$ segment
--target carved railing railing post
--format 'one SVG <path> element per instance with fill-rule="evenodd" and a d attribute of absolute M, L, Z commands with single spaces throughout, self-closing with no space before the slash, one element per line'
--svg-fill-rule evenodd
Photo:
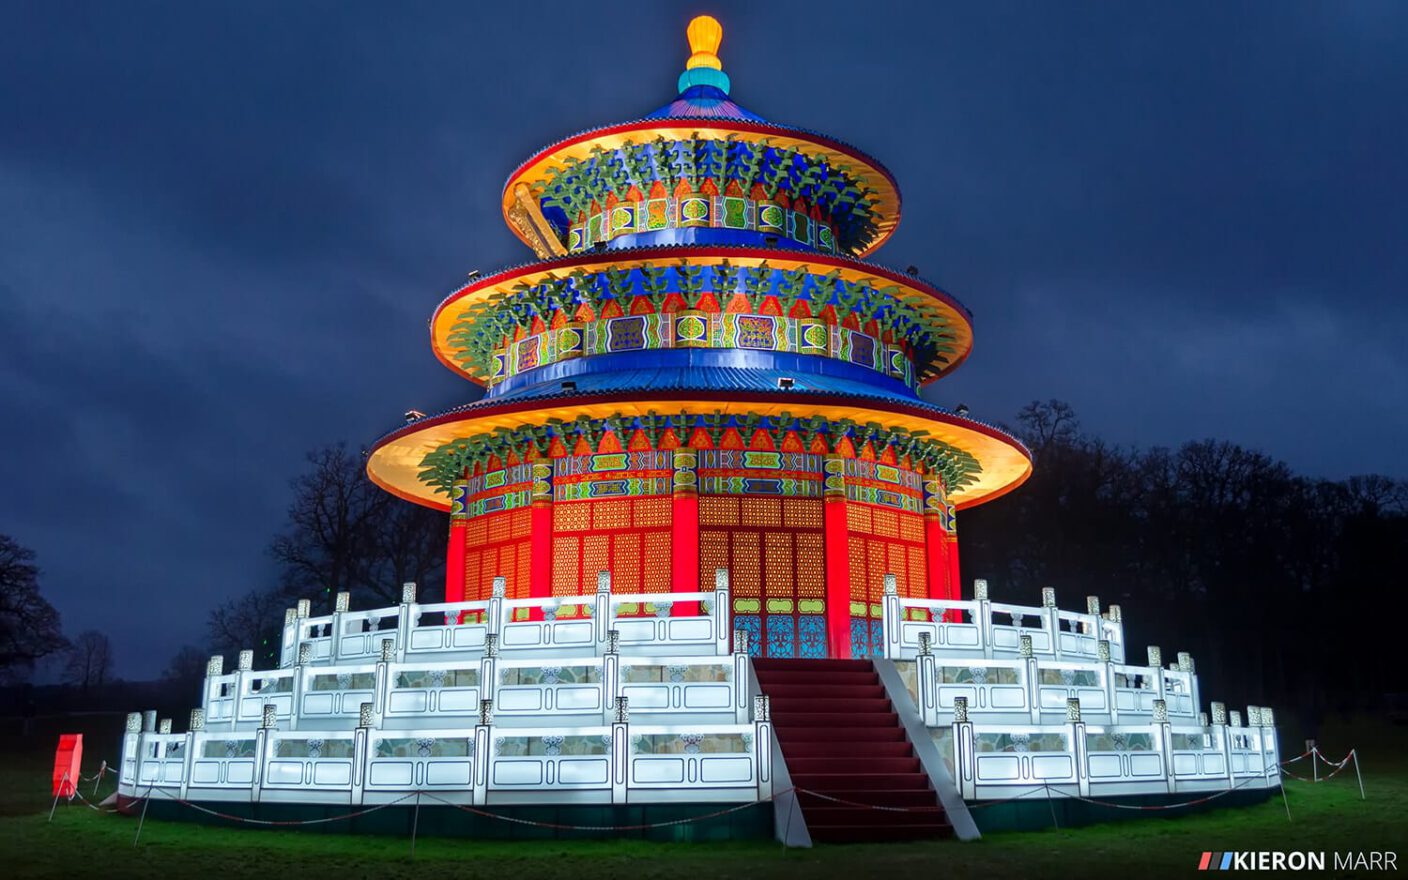
<path fill-rule="evenodd" d="M 1109 641 L 1102 638 L 1096 643 L 1097 660 L 1101 665 L 1102 682 L 1105 692 L 1105 697 L 1111 724 L 1119 724 L 1119 710 L 1117 704 L 1115 674 L 1113 667 L 1111 645 Z"/>
<path fill-rule="evenodd" d="M 1154 700 L 1151 722 L 1153 737 L 1161 753 L 1168 793 L 1176 792 L 1177 787 L 1175 773 L 1171 730 L 1166 701 L 1161 698 Z"/>
<path fill-rule="evenodd" d="M 919 633 L 919 647 L 916 659 L 917 668 L 916 672 L 919 708 L 923 722 L 927 726 L 938 726 L 939 700 L 939 686 L 936 661 L 932 649 L 933 634 L 925 630 Z"/>
<path fill-rule="evenodd" d="M 350 592 L 340 591 L 335 594 L 334 604 L 329 631 L 329 663 L 335 665 L 342 659 L 342 643 L 344 634 L 344 616 L 350 611 Z"/>
<path fill-rule="evenodd" d="M 608 631 L 616 628 L 614 610 L 611 600 L 611 575 L 609 571 L 600 571 L 597 573 L 596 590 L 593 610 L 595 639 L 598 651 L 604 650 Z"/>
<path fill-rule="evenodd" d="M 285 613 L 280 645 L 280 669 L 293 665 L 297 654 L 297 647 L 300 640 L 298 636 L 299 630 L 297 612 L 297 608 L 286 608 Z"/>
<path fill-rule="evenodd" d="M 487 789 L 494 757 L 492 751 L 493 700 L 481 697 L 479 704 L 479 715 L 478 722 L 474 729 L 473 791 L 472 798 L 474 805 L 484 805 L 487 801 Z"/>
<path fill-rule="evenodd" d="M 1079 794 L 1083 797 L 1088 797 L 1090 793 L 1090 782 L 1088 762 L 1088 750 L 1086 736 L 1086 727 L 1083 721 L 1079 698 L 1071 697 L 1066 699 L 1066 720 L 1069 726 L 1069 734 L 1071 738 L 1071 749 L 1074 759 Z"/>
<path fill-rule="evenodd" d="M 1162 665 L 1162 654 L 1160 646 L 1146 646 L 1147 657 L 1148 675 L 1152 683 L 1150 690 L 1152 698 L 1156 700 L 1167 700 L 1167 684 Z"/>
<path fill-rule="evenodd" d="M 892 573 L 884 573 L 882 584 L 882 645 L 879 650 L 883 657 L 894 660 L 901 658 L 902 647 L 901 643 L 903 628 L 902 610 L 898 593 L 896 576 Z"/>
<path fill-rule="evenodd" d="M 970 800 L 976 798 L 976 759 L 973 726 L 969 720 L 967 697 L 954 697 L 952 726 L 953 730 L 952 742 L 954 753 L 954 770 L 957 783 L 962 797 Z"/>
<path fill-rule="evenodd" d="M 757 796 L 760 801 L 772 798 L 772 772 L 771 763 L 773 728 L 771 720 L 770 697 L 764 694 L 755 696 L 753 714 L 755 762 L 757 778 Z"/>
<path fill-rule="evenodd" d="M 1060 641 L 1060 618 L 1054 588 L 1050 587 L 1044 587 L 1041 592 L 1042 598 L 1042 613 L 1049 636 L 1052 654 L 1055 659 L 1060 660 L 1062 655 Z"/>
<path fill-rule="evenodd" d="M 992 614 L 988 583 L 985 579 L 975 579 L 974 584 L 974 598 L 977 603 L 976 623 L 984 657 L 989 658 L 993 657 L 992 628 Z"/>
<path fill-rule="evenodd" d="M 1022 672 L 1023 683 L 1027 696 L 1031 724 L 1041 724 L 1040 677 L 1039 673 L 1038 662 L 1034 656 L 1034 649 L 1032 636 L 1028 633 L 1021 633 L 1018 637 L 1019 655 L 1023 661 Z"/>
<path fill-rule="evenodd" d="M 399 663 L 406 661 L 413 631 L 418 626 L 420 617 L 417 599 L 417 583 L 407 582 L 402 585 L 401 601 L 398 610 L 398 622 L 395 649 L 395 661 Z"/>
<path fill-rule="evenodd" d="M 717 640 L 716 653 L 721 656 L 730 653 L 730 637 L 732 633 L 732 604 L 729 573 L 727 568 L 718 568 L 715 572 L 714 590 L 715 594 L 712 612 L 715 636 Z"/>
<path fill-rule="evenodd" d="M 627 802 L 628 777 L 630 766 L 629 717 L 629 700 L 623 696 L 615 698 L 613 717 L 611 728 L 611 796 L 613 804 L 623 804 Z"/>
<path fill-rule="evenodd" d="M 619 639 L 619 630 L 608 630 L 606 645 L 602 658 L 602 699 L 603 719 L 606 724 L 611 722 L 616 698 L 623 696 L 620 668 Z"/>
<path fill-rule="evenodd" d="M 1214 701 L 1210 703 L 1211 719 L 1211 740 L 1222 753 L 1226 775 L 1226 785 L 1230 789 L 1235 787 L 1234 774 L 1232 764 L 1232 753 L 1226 706 L 1223 702 Z"/>
<path fill-rule="evenodd" d="M 746 631 L 734 630 L 732 644 L 734 702 L 735 722 L 742 724 L 748 721 L 749 702 L 748 702 L 751 660 L 748 654 L 748 635 Z"/>

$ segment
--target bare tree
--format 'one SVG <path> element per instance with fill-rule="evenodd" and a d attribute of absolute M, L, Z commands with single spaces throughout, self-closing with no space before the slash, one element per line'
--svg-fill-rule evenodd
<path fill-rule="evenodd" d="M 63 671 L 63 678 L 68 683 L 76 685 L 84 692 L 104 684 L 110 679 L 112 664 L 112 653 L 111 644 L 107 636 L 95 630 L 86 630 L 78 635 L 73 641 L 68 653 L 68 658 Z"/>
<path fill-rule="evenodd" d="M 291 482 L 295 494 L 288 513 L 288 527 L 274 539 L 270 552 L 282 566 L 282 587 L 288 596 L 324 597 L 345 589 L 362 601 L 398 601 L 402 581 L 413 580 L 423 583 L 440 575 L 444 564 L 446 525 L 444 515 L 405 502 L 376 487 L 366 476 L 362 459 L 348 452 L 343 445 L 324 447 L 307 455 L 311 469 Z"/>
<path fill-rule="evenodd" d="M 276 660 L 280 642 L 279 635 L 283 622 L 283 610 L 287 604 L 285 597 L 276 589 L 252 591 L 222 604 L 211 612 L 207 624 L 213 653 L 234 654 L 243 649 L 253 649 L 260 661 Z"/>
<path fill-rule="evenodd" d="M 15 678 L 31 669 L 37 659 L 66 648 L 68 644 L 61 633 L 59 614 L 39 593 L 38 578 L 39 570 L 33 563 L 36 554 L 6 535 L 0 535 L 0 681 Z"/>
<path fill-rule="evenodd" d="M 191 645 L 184 645 L 172 657 L 163 673 L 163 679 L 175 685 L 187 686 L 199 682 L 204 678 L 207 669 L 208 655 L 199 648 Z"/>

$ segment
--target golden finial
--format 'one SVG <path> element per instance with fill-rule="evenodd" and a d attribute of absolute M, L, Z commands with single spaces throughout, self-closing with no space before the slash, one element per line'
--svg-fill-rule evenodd
<path fill-rule="evenodd" d="M 687 36 L 692 54 L 686 63 L 686 69 L 694 69 L 703 67 L 721 70 L 722 66 L 717 53 L 722 37 L 722 28 L 719 22 L 711 16 L 701 15 L 692 19 L 687 28 Z"/>

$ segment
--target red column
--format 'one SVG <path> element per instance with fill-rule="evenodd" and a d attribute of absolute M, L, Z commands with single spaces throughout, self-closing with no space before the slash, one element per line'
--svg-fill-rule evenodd
<path fill-rule="evenodd" d="M 468 485 L 462 481 L 452 485 L 449 536 L 448 540 L 445 585 L 445 602 L 459 602 L 465 600 L 466 550 L 466 542 L 468 518 L 467 497 Z"/>
<path fill-rule="evenodd" d="M 937 478 L 924 479 L 924 525 L 927 586 L 927 597 L 932 600 L 951 598 L 950 588 L 949 545 L 944 524 L 944 501 L 941 484 Z"/>
<path fill-rule="evenodd" d="M 553 519 L 552 498 L 552 468 L 549 462 L 538 461 L 532 464 L 532 481 L 530 491 L 530 557 L 528 594 L 530 598 L 544 598 L 552 595 L 552 523 Z"/>
<path fill-rule="evenodd" d="M 698 592 L 700 588 L 699 507 L 696 469 L 697 457 L 694 449 L 682 447 L 673 451 L 672 520 L 671 583 L 673 592 Z M 699 614 L 698 603 L 682 603 L 671 611 L 674 615 L 690 616 Z"/>
<path fill-rule="evenodd" d="M 828 653 L 831 658 L 851 658 L 851 632 L 849 550 L 849 541 L 845 489 L 842 458 L 828 456 L 824 464 L 825 481 L 824 486 L 823 519 L 825 557 L 825 580 Z"/>
<path fill-rule="evenodd" d="M 961 598 L 961 579 L 959 561 L 959 548 L 956 530 L 956 518 L 951 506 L 948 518 L 950 525 L 947 537 L 947 553 L 950 570 L 949 583 L 949 598 L 957 599 Z"/>

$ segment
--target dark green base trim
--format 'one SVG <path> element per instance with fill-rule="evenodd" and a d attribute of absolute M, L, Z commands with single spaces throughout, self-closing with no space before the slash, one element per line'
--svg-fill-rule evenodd
<path fill-rule="evenodd" d="M 1042 830 L 1057 826 L 1064 828 L 1140 818 L 1163 818 L 1174 819 L 1223 807 L 1247 806 L 1262 802 L 1279 793 L 1277 789 L 1246 789 L 1236 790 L 1201 804 L 1173 809 L 1155 810 L 1133 810 L 1088 803 L 1067 798 L 1021 800 L 987 806 L 981 801 L 969 801 L 970 811 L 981 832 Z M 1174 793 L 1122 796 L 1103 796 L 1097 799 L 1129 806 L 1163 806 L 1186 803 L 1216 792 L 1181 792 Z"/>
<path fill-rule="evenodd" d="M 453 837 L 500 840 L 540 840 L 635 839 L 665 842 L 708 842 L 773 839 L 773 804 L 762 801 L 724 815 L 656 828 L 595 831 L 582 831 L 522 824 L 470 813 L 446 805 L 421 803 L 417 831 L 418 836 Z M 647 804 L 639 805 L 511 805 L 475 807 L 496 815 L 553 825 L 630 826 L 651 824 L 708 815 L 735 805 L 727 804 Z M 408 837 L 416 820 L 414 804 L 396 804 L 362 816 L 312 825 L 276 826 L 248 824 L 211 815 L 176 802 L 153 800 L 148 808 L 148 818 L 252 829 L 294 829 L 307 832 L 371 834 Z M 205 802 L 200 806 L 234 816 L 273 821 L 304 821 L 342 815 L 357 809 L 343 805 Z M 125 812 L 140 813 L 140 801 L 131 802 Z"/>

